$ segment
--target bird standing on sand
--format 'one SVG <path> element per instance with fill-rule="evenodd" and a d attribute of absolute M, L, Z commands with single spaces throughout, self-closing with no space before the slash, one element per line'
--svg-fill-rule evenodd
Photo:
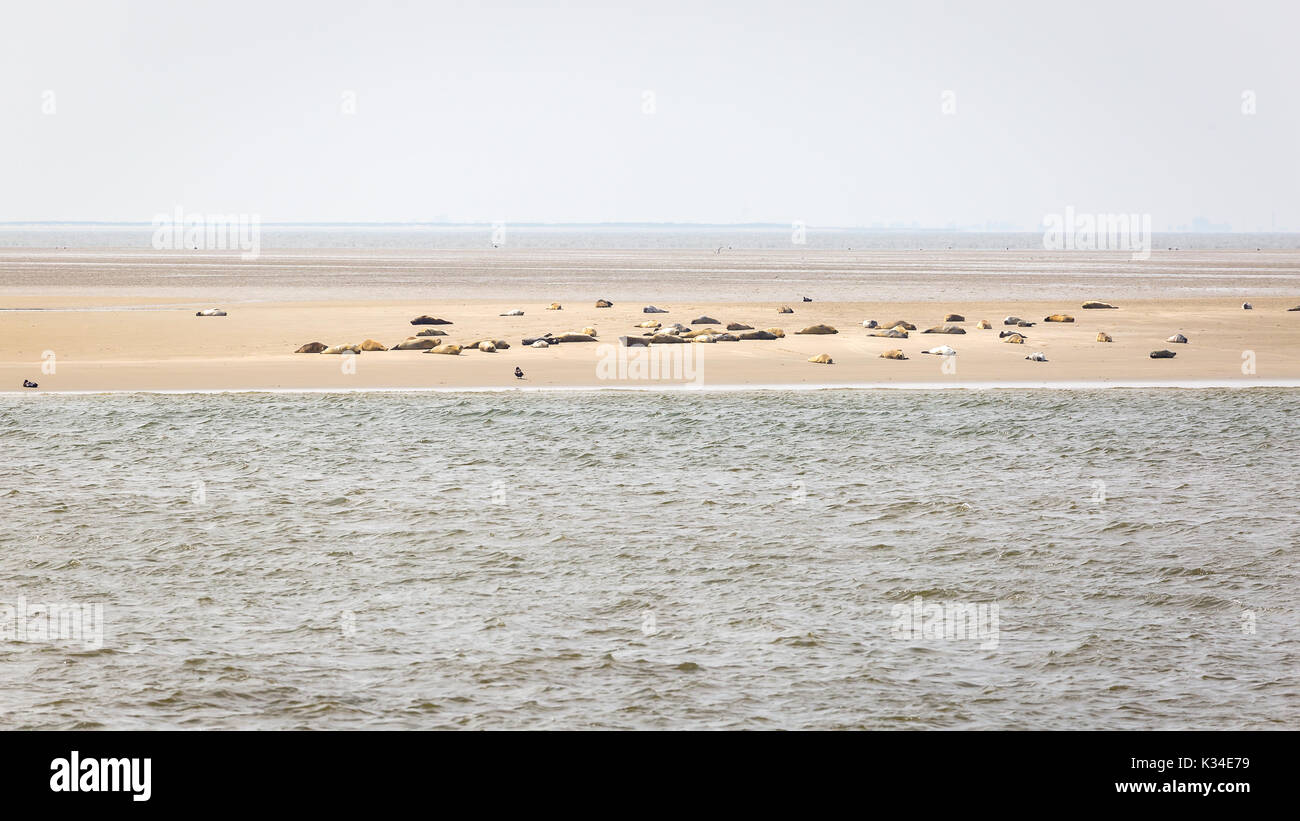
<path fill-rule="evenodd" d="M 524 377 L 524 373 L 520 367 L 516 366 L 514 370 L 514 374 L 516 378 L 523 379 Z"/>

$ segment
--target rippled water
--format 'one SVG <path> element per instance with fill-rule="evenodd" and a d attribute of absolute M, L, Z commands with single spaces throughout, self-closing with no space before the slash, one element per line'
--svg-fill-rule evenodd
<path fill-rule="evenodd" d="M 717 728 L 1294 728 L 1300 718 L 1300 561 L 1298 390 L 1227 391 L 845 391 L 695 394 L 554 393 L 32 396 L 0 398 L 0 496 L 7 525 L 0 534 L 0 602 L 102 604 L 104 642 L 0 639 L 0 728 L 702 727 Z M 921 602 L 998 605 L 996 642 L 900 635 L 895 606 L 909 607 Z"/>

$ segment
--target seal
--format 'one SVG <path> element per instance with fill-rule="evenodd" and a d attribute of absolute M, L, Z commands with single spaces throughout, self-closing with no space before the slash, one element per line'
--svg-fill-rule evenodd
<path fill-rule="evenodd" d="M 737 331 L 752 330 L 754 327 L 738 322 L 731 322 L 726 325 L 726 331 Z"/>
<path fill-rule="evenodd" d="M 228 315 L 226 311 L 216 308 L 210 308 L 208 309 L 204 309 L 196 312 L 196 316 L 201 317 L 223 317 Z"/>
<path fill-rule="evenodd" d="M 1184 344 L 1188 343 L 1187 337 L 1180 333 L 1176 333 L 1165 340 L 1170 343 L 1179 343 Z"/>
<path fill-rule="evenodd" d="M 816 364 L 833 364 L 833 359 L 828 354 L 822 353 L 807 359 L 808 362 Z"/>
<path fill-rule="evenodd" d="M 1039 352 L 1035 352 L 1025 357 L 1026 360 L 1041 362 L 1049 361 L 1044 353 L 1040 351 Z"/>
<path fill-rule="evenodd" d="M 1064 314 L 1054 314 L 1044 318 L 1044 322 L 1072 323 L 1075 321 L 1074 317 Z"/>
<path fill-rule="evenodd" d="M 294 352 L 297 353 L 318 354 L 326 350 L 328 346 L 320 342 L 312 342 L 303 345 Z"/>
<path fill-rule="evenodd" d="M 1017 333 L 1010 333 L 1004 340 L 1005 343 L 1016 344 L 1023 344 L 1025 340 L 1025 337 Z"/>
<path fill-rule="evenodd" d="M 1117 309 L 1117 306 L 1108 303 L 1097 301 L 1088 301 L 1083 303 L 1081 307 L 1084 309 Z"/>
<path fill-rule="evenodd" d="M 781 306 L 777 312 L 781 314 L 790 314 L 794 313 L 793 309 L 787 306 Z"/>
<path fill-rule="evenodd" d="M 613 303 L 609 301 L 604 299 L 599 299 L 595 304 L 595 308 L 609 308 L 613 307 Z"/>
<path fill-rule="evenodd" d="M 881 358 L 896 360 L 905 360 L 908 358 L 900 349 L 892 349 L 883 352 L 878 356 Z"/>
<path fill-rule="evenodd" d="M 874 329 L 879 327 L 876 320 L 865 320 L 862 322 L 862 326 L 867 329 Z"/>
<path fill-rule="evenodd" d="M 426 315 L 422 315 L 411 320 L 410 325 L 449 325 L 453 323 L 448 320 Z"/>
<path fill-rule="evenodd" d="M 520 309 L 512 309 L 512 310 L 499 314 L 499 316 L 504 317 L 520 316 L 524 316 L 524 311 Z"/>
<path fill-rule="evenodd" d="M 964 335 L 967 332 L 962 328 L 956 325 L 946 324 L 941 326 L 937 326 L 921 331 L 925 334 L 960 334 Z"/>
<path fill-rule="evenodd" d="M 437 347 L 442 343 L 442 339 L 435 337 L 427 337 L 416 336 L 408 338 L 390 348 L 394 351 L 403 350 L 425 350 Z"/>
<path fill-rule="evenodd" d="M 648 314 L 663 313 L 667 313 L 669 312 L 665 309 L 660 308 L 653 305 L 650 305 L 643 307 L 642 312 Z"/>
<path fill-rule="evenodd" d="M 375 340 L 368 338 L 358 345 L 362 351 L 373 352 L 378 352 L 387 351 L 388 348 Z"/>
<path fill-rule="evenodd" d="M 797 334 L 808 335 L 818 335 L 837 334 L 838 332 L 834 327 L 824 324 L 817 324 L 805 328 L 796 332 Z"/>
<path fill-rule="evenodd" d="M 976 326 L 979 329 L 991 329 L 991 324 L 986 320 L 980 320 Z"/>
<path fill-rule="evenodd" d="M 923 354 L 928 354 L 942 356 L 954 356 L 957 352 L 949 346 L 945 345 L 922 351 Z"/>
<path fill-rule="evenodd" d="M 951 322 L 962 322 L 966 321 L 964 316 L 954 313 L 950 313 L 944 316 L 944 323 Z"/>
<path fill-rule="evenodd" d="M 327 348 L 319 353 L 326 354 L 340 355 L 344 354 L 359 355 L 361 351 L 358 345 L 340 345 Z"/>
<path fill-rule="evenodd" d="M 710 325 L 722 324 L 718 320 L 706 315 L 702 315 L 690 321 L 690 324 L 695 325 L 705 324 Z"/>
<path fill-rule="evenodd" d="M 1108 334 L 1104 332 L 1098 332 L 1096 339 L 1097 342 L 1102 343 L 1108 343 L 1113 342 L 1112 337 Z"/>
<path fill-rule="evenodd" d="M 1166 349 L 1154 351 L 1150 352 L 1150 358 L 1155 359 L 1171 359 L 1175 357 L 1177 353 Z"/>

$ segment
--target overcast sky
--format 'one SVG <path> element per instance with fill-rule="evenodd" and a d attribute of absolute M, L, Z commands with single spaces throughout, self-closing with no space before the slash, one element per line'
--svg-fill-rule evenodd
<path fill-rule="evenodd" d="M 726 4 L 710 0 L 563 4 L 319 2 L 41 2 L 7 2 L 0 34 L 0 220 L 149 220 L 158 212 L 258 213 L 263 221 L 806 221 L 809 225 L 868 226 L 876 223 L 1040 226 L 1044 214 L 1063 211 L 1151 213 L 1157 231 L 1204 218 L 1241 230 L 1300 229 L 1300 3 L 1290 2 L 795 2 Z"/>

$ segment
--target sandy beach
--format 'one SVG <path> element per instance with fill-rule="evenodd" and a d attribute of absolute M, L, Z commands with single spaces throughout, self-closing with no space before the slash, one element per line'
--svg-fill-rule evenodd
<path fill-rule="evenodd" d="M 1164 283 L 1138 264 L 1109 259 L 1104 285 L 1054 278 L 1050 272 L 1062 261 L 1021 258 L 1023 288 L 1014 275 L 974 272 L 961 277 L 962 289 L 985 294 L 998 280 L 1003 299 L 947 297 L 943 274 L 901 273 L 912 280 L 908 299 L 877 259 L 835 282 L 833 297 L 872 291 L 884 298 L 823 300 L 817 286 L 763 283 L 761 297 L 777 289 L 790 293 L 788 299 L 701 299 L 703 290 L 731 294 L 742 288 L 756 262 L 770 266 L 774 255 L 733 256 L 704 286 L 689 269 L 707 255 L 639 253 L 637 268 L 659 273 L 659 285 L 629 284 L 610 270 L 596 287 L 569 275 L 549 286 L 530 279 L 517 299 L 497 295 L 501 278 L 478 273 L 479 285 L 461 269 L 452 289 L 407 283 L 394 299 L 359 299 L 363 283 L 284 287 L 269 293 L 234 262 L 191 261 L 172 269 L 200 265 L 214 277 L 246 277 L 216 286 L 190 276 L 181 287 L 131 256 L 40 253 L 29 257 L 7 254 L 0 267 L 18 260 L 42 259 L 48 284 L 7 285 L 0 310 L 0 387 L 13 391 L 30 378 L 44 391 L 214 390 L 547 387 L 664 387 L 688 381 L 699 386 L 1110 383 L 1168 384 L 1278 382 L 1300 379 L 1300 311 L 1300 287 L 1284 297 L 1295 255 L 1271 254 L 1254 270 L 1241 259 L 1231 268 L 1205 262 L 1211 253 L 1185 253 L 1185 269 L 1209 268 L 1191 283 L 1183 273 Z M 609 369 L 621 336 L 640 336 L 644 320 L 689 325 L 698 317 L 784 331 L 784 339 L 666 346 L 694 370 L 647 379 Z M 368 352 L 356 357 L 293 353 L 305 343 L 356 344 L 370 338 L 390 347 L 426 328 L 409 324 L 420 314 L 446 318 L 441 343 L 464 345 L 484 338 L 508 341 L 509 350 L 444 356 L 415 351 Z M 521 339 L 593 328 L 599 340 L 531 349 Z M 567 251 L 562 269 L 602 271 L 611 255 Z M 803 253 L 789 260 L 792 273 L 808 266 L 844 267 L 845 255 Z M 899 319 L 918 326 L 905 340 L 871 336 L 864 319 L 887 327 Z M 1037 324 L 1021 329 L 1025 344 L 1009 344 L 998 337 L 1009 314 Z M 933 269 L 971 268 L 971 254 L 933 254 Z M 923 334 L 951 313 L 962 315 L 965 334 Z M 1117 305 L 1116 310 L 1083 310 L 1080 294 Z M 835 335 L 799 335 L 797 331 L 819 323 L 833 326 Z M 921 353 L 944 344 L 958 352 L 953 358 Z M 564 306 L 553 312 L 537 295 L 544 290 Z M 196 310 L 224 308 L 226 317 L 195 317 Z M 1174 349 L 1175 359 L 1151 360 L 1151 350 Z M 1074 316 L 1073 324 L 1043 321 L 1057 312 Z M 1055 298 L 1017 298 L 1018 291 L 1040 294 L 1055 289 Z M 903 350 L 905 361 L 881 359 L 881 352 Z M 103 270 L 130 277 L 104 284 Z M 818 365 L 806 360 L 826 353 L 834 364 Z M 656 304 L 668 313 L 644 314 L 645 304 Z M 1169 344 L 1167 338 L 1181 332 L 1188 344 Z M 601 297 L 613 300 L 613 308 L 594 307 Z M 1099 331 L 1111 335 L 1112 343 L 1097 342 Z M 285 265 L 271 255 L 261 265 Z M 1040 351 L 1046 362 L 1025 360 Z M 499 316 L 520 309 L 524 316 Z"/>

